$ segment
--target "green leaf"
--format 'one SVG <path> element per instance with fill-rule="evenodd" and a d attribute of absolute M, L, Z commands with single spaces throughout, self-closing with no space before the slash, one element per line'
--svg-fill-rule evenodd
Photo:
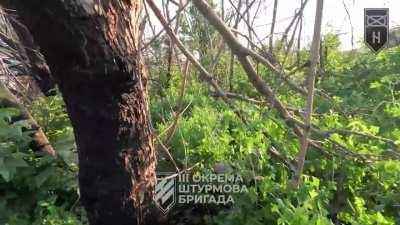
<path fill-rule="evenodd" d="M 43 183 L 51 176 L 54 170 L 54 168 L 50 167 L 49 167 L 45 169 L 37 175 L 36 175 L 34 179 L 35 181 L 36 187 L 39 188 L 40 188 Z"/>
<path fill-rule="evenodd" d="M 21 167 L 27 167 L 28 165 L 25 161 L 24 159 L 20 158 L 10 158 L 6 160 L 5 163 L 8 167 L 16 167 L 14 168 Z"/>
<path fill-rule="evenodd" d="M 15 175 L 18 167 L 26 167 L 28 166 L 27 163 L 21 158 L 7 157 L 3 159 L 3 163 L 0 164 L 0 173 L 6 182 L 9 182 Z"/>
<path fill-rule="evenodd" d="M 0 174 L 6 182 L 8 182 L 12 179 L 9 178 L 11 178 L 11 174 L 9 170 L 7 170 L 9 169 L 3 166 L 0 166 Z"/>

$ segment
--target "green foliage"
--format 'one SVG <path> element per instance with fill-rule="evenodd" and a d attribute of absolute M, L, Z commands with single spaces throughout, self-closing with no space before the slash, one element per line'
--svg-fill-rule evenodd
<path fill-rule="evenodd" d="M 198 73 L 191 69 L 182 105 L 185 110 L 180 116 L 174 134 L 166 145 L 181 168 L 199 163 L 193 173 L 211 173 L 215 164 L 222 162 L 229 167 L 228 173 L 241 174 L 250 192 L 234 196 L 234 205 L 217 207 L 207 220 L 209 224 L 222 224 L 316 225 L 349 224 L 354 225 L 391 225 L 400 224 L 400 175 L 399 150 L 393 145 L 378 139 L 372 139 L 365 136 L 380 136 L 390 138 L 400 145 L 400 85 L 399 81 L 400 61 L 400 48 L 392 48 L 375 55 L 361 51 L 343 52 L 338 49 L 340 44 L 337 36 L 329 34 L 324 37 L 322 45 L 324 61 L 324 67 L 316 86 L 330 97 L 316 96 L 313 124 L 324 130 L 343 129 L 367 135 L 333 133 L 319 144 L 325 148 L 324 152 L 311 147 L 306 159 L 301 188 L 297 192 L 288 187 L 294 171 L 293 165 L 300 141 L 288 128 L 285 122 L 275 110 L 264 105 L 238 101 L 233 102 L 247 122 L 243 123 L 233 111 L 219 98 L 215 97 L 212 89 L 197 79 Z M 86 224 L 85 215 L 78 202 L 79 198 L 77 183 L 77 157 L 72 128 L 68 119 L 61 96 L 37 99 L 31 108 L 32 114 L 45 130 L 58 155 L 57 159 L 40 156 L 29 149 L 30 135 L 26 122 L 13 120 L 19 114 L 16 109 L 0 108 L 0 224 L 19 225 L 53 225 Z M 198 12 L 192 7 L 188 24 L 183 24 L 184 34 L 196 33 L 189 42 L 199 48 L 203 48 L 203 63 L 209 70 L 212 66 L 216 80 L 226 91 L 232 86 L 231 91 L 258 100 L 263 100 L 250 84 L 241 66 L 235 61 L 233 79 L 228 81 L 230 52 L 222 52 L 219 62 L 214 65 L 212 58 L 216 51 L 204 44 L 215 43 L 217 39 L 215 31 L 205 23 Z M 178 108 L 179 91 L 182 77 L 181 67 L 173 65 L 171 69 L 171 79 L 167 81 L 163 75 L 165 71 L 164 65 L 150 68 L 153 76 L 150 88 L 150 111 L 155 130 L 161 140 L 165 140 L 169 128 L 174 122 Z M 274 87 L 279 98 L 290 107 L 301 109 L 305 101 L 284 85 L 263 66 L 257 65 L 258 73 Z M 302 49 L 298 54 L 292 53 L 288 56 L 285 71 L 293 73 L 290 78 L 299 83 L 303 81 L 306 73 L 305 69 L 296 70 L 289 67 L 308 59 L 308 52 Z M 158 170 L 171 172 L 171 163 L 163 158 L 160 152 Z M 276 149 L 284 160 L 270 154 L 271 148 Z M 337 148 L 333 142 L 347 150 Z"/>
<path fill-rule="evenodd" d="M 184 97 L 184 104 L 189 106 L 179 119 L 176 131 L 168 145 L 175 159 L 182 165 L 192 165 L 200 161 L 201 165 L 197 172 L 209 173 L 215 163 L 224 162 L 231 168 L 230 172 L 239 173 L 244 177 L 250 191 L 234 197 L 236 202 L 230 207 L 220 207 L 218 215 L 209 219 L 209 224 L 273 224 L 286 225 L 379 224 L 400 224 L 400 191 L 399 150 L 392 145 L 382 141 L 354 134 L 331 134 L 329 139 L 357 155 L 351 158 L 345 153 L 339 152 L 332 142 L 324 141 L 323 146 L 333 153 L 331 157 L 324 156 L 318 150 L 311 148 L 306 161 L 302 188 L 296 192 L 287 187 L 294 170 L 270 155 L 267 150 L 273 145 L 291 163 L 299 148 L 298 139 L 289 132 L 284 122 L 274 110 L 244 102 L 234 102 L 249 123 L 244 125 L 238 118 L 220 99 L 212 97 L 208 88 L 195 80 L 196 73 L 192 71 L 188 87 Z M 344 129 L 373 136 L 381 136 L 389 138 L 400 143 L 399 99 L 400 93 L 398 78 L 400 48 L 392 48 L 377 55 L 361 52 L 341 52 L 338 48 L 340 44 L 336 35 L 325 35 L 323 42 L 324 69 L 318 80 L 317 87 L 330 95 L 329 99 L 316 96 L 314 123 L 323 130 Z M 175 70 L 171 86 L 163 90 L 164 98 L 152 100 L 151 108 L 156 130 L 161 134 L 173 123 L 175 105 L 181 76 L 179 70 Z M 264 67 L 259 65 L 258 70 L 261 76 L 277 89 L 277 95 L 289 106 L 301 108 L 304 104 L 304 100 L 285 87 Z M 250 85 L 245 74 L 239 65 L 235 64 L 235 75 L 233 79 L 233 92 L 258 99 L 258 95 Z M 304 79 L 305 71 L 298 71 L 292 74 L 292 79 L 300 82 Z M 229 54 L 222 56 L 220 66 L 228 71 Z M 291 54 L 288 58 L 288 65 L 295 63 L 297 56 Z M 301 52 L 301 61 L 306 61 L 308 53 Z M 222 80 L 220 84 L 227 90 L 229 86 Z M 371 160 L 363 161 L 362 156 L 369 156 Z M 261 176 L 261 181 L 253 182 L 257 176 Z"/>
<path fill-rule="evenodd" d="M 76 149 L 73 131 L 68 117 L 62 97 L 60 95 L 56 95 L 45 98 L 41 98 L 35 101 L 31 108 L 34 117 L 37 121 L 43 128 L 52 145 L 56 150 L 58 156 L 62 158 L 67 164 L 76 167 L 77 158 Z"/>
<path fill-rule="evenodd" d="M 86 224 L 84 215 L 81 209 L 77 204 L 79 197 L 77 190 L 77 167 L 76 154 L 70 126 L 60 96 L 40 100 L 33 107 L 33 113 L 45 129 L 58 153 L 57 158 L 46 156 L 40 156 L 41 154 L 32 151 L 29 147 L 31 140 L 29 126 L 26 121 L 15 121 L 20 113 L 16 109 L 0 108 L 0 194 L 0 224 L 13 225 L 59 225 Z"/>
<path fill-rule="evenodd" d="M 285 182 L 279 182 L 272 173 L 256 186 L 256 187 L 251 189 L 247 195 L 238 196 L 234 207 L 230 210 L 221 212 L 215 219 L 216 224 L 280 224 L 278 225 L 301 224 L 330 225 L 333 223 L 327 218 L 328 212 L 325 207 L 328 203 L 329 192 L 323 187 L 321 187 L 319 179 L 315 177 L 306 177 L 302 187 L 296 192 L 292 191 Z M 287 177 L 283 177 L 280 179 L 287 179 Z"/>
<path fill-rule="evenodd" d="M 351 222 L 352 224 L 359 225 L 373 225 L 377 224 L 382 225 L 393 225 L 395 224 L 394 220 L 390 219 L 391 218 L 386 218 L 379 212 L 372 213 L 368 213 L 366 208 L 365 207 L 365 201 L 363 198 L 355 197 L 354 204 L 348 203 L 350 204 L 355 215 L 356 216 L 353 216 L 348 213 L 344 213 L 339 216 L 344 220 L 342 221 Z"/>

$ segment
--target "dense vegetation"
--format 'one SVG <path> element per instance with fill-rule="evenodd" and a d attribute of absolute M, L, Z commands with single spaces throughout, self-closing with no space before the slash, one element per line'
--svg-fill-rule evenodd
<path fill-rule="evenodd" d="M 263 224 L 292 225 L 323 225 L 340 224 L 363 225 L 400 225 L 400 48 L 394 47 L 375 55 L 364 49 L 346 52 L 340 51 L 338 36 L 331 34 L 324 35 L 322 45 L 324 52 L 316 86 L 323 94 L 317 96 L 313 121 L 316 126 L 324 130 L 344 129 L 352 132 L 339 134 L 333 133 L 321 142 L 322 149 L 310 148 L 305 165 L 302 184 L 299 190 L 294 190 L 288 185 L 294 172 L 293 163 L 299 147 L 299 140 L 287 127 L 277 112 L 261 99 L 250 84 L 239 63 L 234 63 L 234 77 L 228 77 L 230 55 L 229 51 L 220 52 L 218 62 L 214 58 L 219 46 L 219 38 L 215 31 L 204 23 L 200 22 L 192 27 L 183 27 L 183 35 L 198 34 L 190 43 L 192 48 L 200 49 L 201 62 L 213 75 L 224 89 L 245 97 L 234 100 L 246 122 L 242 121 L 204 82 L 199 81 L 197 71 L 190 65 L 185 90 L 182 95 L 183 70 L 181 65 L 172 64 L 170 69 L 165 67 L 165 58 L 148 57 L 149 71 L 151 77 L 150 96 L 150 106 L 153 125 L 158 138 L 169 148 L 174 159 L 180 168 L 189 168 L 194 165 L 193 173 L 210 173 L 217 164 L 223 164 L 230 173 L 240 174 L 249 188 L 248 193 L 235 196 L 235 204 L 228 206 L 210 206 L 207 215 L 200 215 L 205 224 L 254 225 Z M 57 158 L 41 155 L 30 148 L 30 132 L 25 121 L 18 121 L 19 110 L 11 108 L 0 108 L 0 224 L 15 225 L 64 225 L 87 224 L 85 213 L 79 203 L 77 153 L 72 130 L 62 98 L 57 95 L 38 99 L 29 107 L 32 114 L 44 129 L 57 153 Z M 257 72 L 274 87 L 279 98 L 301 116 L 304 99 L 288 88 L 260 63 Z M 274 54 L 288 65 L 300 65 L 307 61 L 309 52 L 305 49 L 285 55 L 278 43 Z M 307 72 L 305 68 L 287 66 L 286 70 L 292 80 L 302 84 Z M 174 166 L 161 149 L 158 155 L 158 171 L 174 171 Z M 165 46 L 156 41 L 152 47 L 162 52 Z M 281 154 L 278 158 L 269 153 L 271 146 Z M 192 14 L 194 21 L 202 21 L 194 10 Z M 391 144 L 386 139 L 395 140 Z"/>
<path fill-rule="evenodd" d="M 381 225 L 400 224 L 400 194 L 399 190 L 400 174 L 399 150 L 383 142 L 352 135 L 347 136 L 333 135 L 332 138 L 346 149 L 341 152 L 328 144 L 329 154 L 322 154 L 314 148 L 307 158 L 303 185 L 299 191 L 293 191 L 287 184 L 293 170 L 287 165 L 271 157 L 267 151 L 269 145 L 274 144 L 288 161 L 292 161 L 298 147 L 298 140 L 284 129 L 283 122 L 267 106 L 244 102 L 239 104 L 250 124 L 244 125 L 225 104 L 210 94 L 208 88 L 194 79 L 197 73 L 191 69 L 188 88 L 183 100 L 185 110 L 169 143 L 173 156 L 179 165 L 185 167 L 199 163 L 198 172 L 207 172 L 218 162 L 223 162 L 236 172 L 242 174 L 251 187 L 248 194 L 237 196 L 234 206 L 223 209 L 209 220 L 211 224 L 330 224 L 336 220 L 359 225 L 377 224 Z M 13 121 L 19 112 L 11 108 L 1 108 L 0 113 L 1 128 L 0 187 L 2 195 L 0 205 L 1 224 L 19 225 L 38 224 L 85 224 L 84 213 L 78 203 L 76 151 L 72 131 L 60 96 L 38 99 L 33 105 L 31 110 L 45 130 L 58 154 L 56 159 L 47 156 L 38 158 L 29 148 L 30 137 L 24 121 Z M 400 65 L 400 48 L 393 48 L 376 55 L 362 51 L 345 53 L 338 51 L 338 42 L 333 35 L 326 35 L 324 44 L 329 47 L 324 74 L 317 85 L 331 96 L 328 100 L 318 99 L 315 122 L 322 128 L 344 128 L 369 134 L 388 137 L 400 144 L 400 84 L 398 80 Z M 167 126 L 173 123 L 181 76 L 179 68 L 174 66 L 171 80 L 167 84 L 162 68 L 152 67 L 152 74 L 159 74 L 151 89 L 151 108 L 153 123 L 161 138 Z M 246 87 L 246 77 L 237 66 L 233 83 L 233 91 L 256 98 L 250 87 Z M 279 95 L 294 107 L 301 107 L 302 102 L 282 87 Z M 228 55 L 223 57 L 217 67 L 215 75 L 223 76 Z M 160 160 L 158 169 L 168 171 L 174 168 L 168 163 Z M 261 73 L 265 79 L 272 79 L 267 70 Z M 260 177 L 256 183 L 252 182 L 255 174 Z M 269 139 L 265 138 L 264 132 L 270 134 Z M 334 106 L 338 111 L 331 110 Z M 295 76 L 301 77 L 301 72 Z"/>

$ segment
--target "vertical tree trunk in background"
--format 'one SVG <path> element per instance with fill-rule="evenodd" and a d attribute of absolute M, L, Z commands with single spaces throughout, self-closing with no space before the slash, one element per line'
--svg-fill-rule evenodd
<path fill-rule="evenodd" d="M 274 0 L 273 12 L 273 16 L 271 26 L 269 42 L 269 53 L 272 54 L 273 54 L 273 47 L 274 35 L 276 22 L 277 8 L 278 4 L 278 0 Z"/>
<path fill-rule="evenodd" d="M 293 175 L 291 184 L 294 189 L 298 189 L 301 181 L 301 176 L 303 171 L 305 160 L 307 153 L 309 145 L 309 137 L 311 132 L 312 124 L 313 107 L 314 101 L 315 82 L 317 74 L 318 68 L 320 48 L 321 36 L 321 32 L 323 12 L 323 6 L 324 0 L 317 0 L 316 6 L 316 10 L 314 26 L 314 31 L 312 43 L 310 53 L 310 62 L 309 73 L 307 79 L 307 97 L 305 110 L 304 121 L 306 127 L 304 128 L 303 135 L 300 139 L 300 148 L 297 157 L 297 166 L 294 177 Z"/>
<path fill-rule="evenodd" d="M 139 29 L 142 1 L 132 0 L 121 0 L 117 1 L 105 0 L 11 0 L 12 5 L 17 9 L 22 21 L 27 27 L 40 47 L 63 95 L 74 130 L 79 153 L 79 176 L 81 201 L 87 212 L 91 225 L 121 225 L 150 224 L 149 217 L 152 206 L 152 198 L 155 182 L 155 155 L 149 118 L 146 84 L 146 77 L 143 72 L 139 51 Z"/>

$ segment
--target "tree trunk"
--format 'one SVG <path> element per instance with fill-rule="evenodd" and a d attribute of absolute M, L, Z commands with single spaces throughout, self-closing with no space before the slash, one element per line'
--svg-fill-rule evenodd
<path fill-rule="evenodd" d="M 316 13 L 315 18 L 313 39 L 310 52 L 310 60 L 309 73 L 307 79 L 307 92 L 308 92 L 305 109 L 304 122 L 306 127 L 304 128 L 303 135 L 300 139 L 300 148 L 297 157 L 297 166 L 294 177 L 293 175 L 291 184 L 294 189 L 298 189 L 300 185 L 301 181 L 301 176 L 303 171 L 305 160 L 307 153 L 309 145 L 309 137 L 311 132 L 312 126 L 312 120 L 314 99 L 315 83 L 316 77 L 318 70 L 320 44 L 321 40 L 321 31 L 323 12 L 323 6 L 324 0 L 317 0 L 316 7 Z"/>
<path fill-rule="evenodd" d="M 118 1 L 104 0 L 12 0 L 12 4 L 18 9 L 21 19 L 30 31 L 45 57 L 64 98 L 74 130 L 79 153 L 79 177 L 81 201 L 86 210 L 91 225 L 119 225 L 150 224 L 150 218 L 155 181 L 155 156 L 151 126 L 149 119 L 146 84 L 147 78 L 143 72 L 140 57 L 139 26 L 142 2 L 137 0 L 122 0 Z"/>

